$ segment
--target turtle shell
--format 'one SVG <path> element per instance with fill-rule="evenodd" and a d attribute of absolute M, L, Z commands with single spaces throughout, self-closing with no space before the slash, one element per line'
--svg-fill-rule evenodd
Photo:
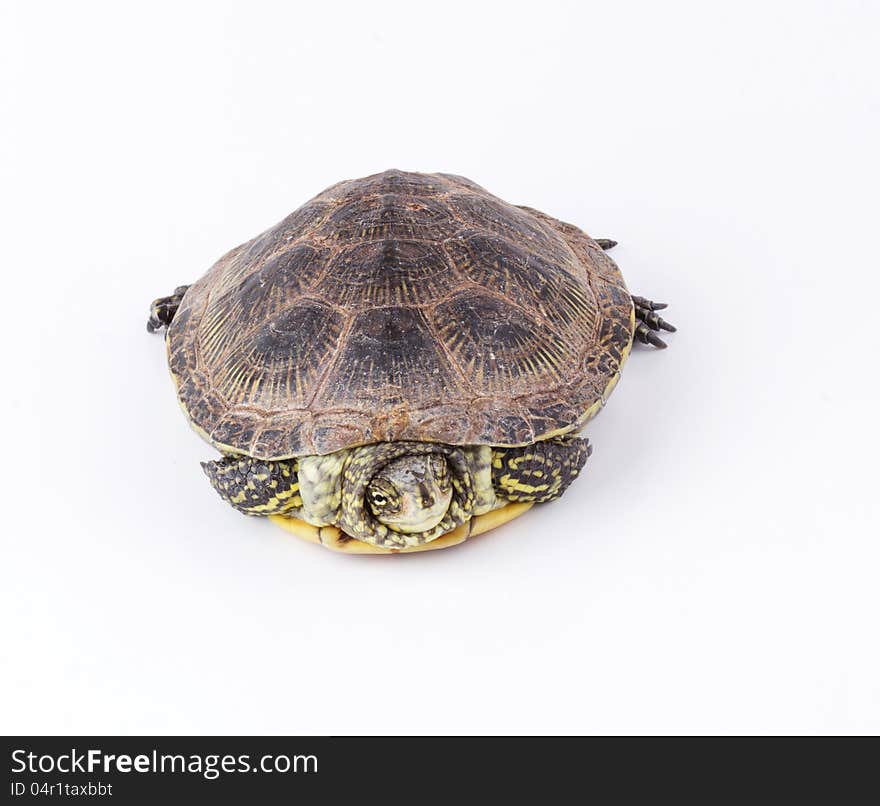
<path fill-rule="evenodd" d="M 467 179 L 453 175 L 387 172 L 331 186 L 272 228 L 226 254 L 187 291 L 167 334 L 169 359 L 181 404 L 195 427 L 220 450 L 268 459 L 323 453 L 378 441 L 412 440 L 462 444 L 522 445 L 573 429 L 597 411 L 612 388 L 633 339 L 633 305 L 619 270 L 597 243 L 579 229 L 531 209 L 507 204 Z"/>

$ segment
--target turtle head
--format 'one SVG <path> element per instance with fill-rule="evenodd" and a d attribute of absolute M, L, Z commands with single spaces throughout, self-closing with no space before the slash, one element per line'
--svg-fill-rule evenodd
<path fill-rule="evenodd" d="M 452 498 L 452 482 L 446 458 L 438 453 L 418 455 L 407 455 L 392 461 L 382 467 L 373 477 L 367 487 L 366 500 L 375 518 L 392 530 L 403 533 L 414 533 L 427 531 L 433 528 L 442 520 L 448 509 Z"/>

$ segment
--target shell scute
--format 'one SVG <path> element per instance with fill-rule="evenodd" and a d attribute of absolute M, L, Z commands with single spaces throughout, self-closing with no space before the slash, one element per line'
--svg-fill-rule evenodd
<path fill-rule="evenodd" d="M 584 412 L 579 409 L 568 400 L 560 400 L 557 395 L 547 395 L 541 398 L 532 398 L 526 410 L 526 417 L 537 434 L 548 434 L 558 429 L 560 423 L 576 423 Z"/>
<path fill-rule="evenodd" d="M 547 332 L 540 321 L 526 310 L 517 309 L 504 300 L 484 292 L 475 292 L 468 290 L 435 307 L 432 314 L 435 328 L 463 374 L 472 380 L 472 386 L 486 394 L 499 393 L 514 396 L 526 393 L 548 383 L 558 385 L 562 380 L 563 366 L 572 349 L 558 334 Z"/>
<path fill-rule="evenodd" d="M 535 253 L 544 254 L 556 261 L 563 262 L 572 258 L 571 252 L 561 240 L 536 217 L 486 194 L 461 193 L 450 197 L 448 203 L 462 221 L 466 221 L 470 226 L 481 229 L 487 233 L 505 238 Z"/>
<path fill-rule="evenodd" d="M 480 413 L 477 429 L 473 430 L 471 442 L 475 444 L 492 444 L 498 429 L 501 428 L 509 437 L 511 444 L 529 444 L 539 437 L 524 411 L 520 411 L 515 405 L 509 405 L 501 406 L 497 400 L 491 398 L 476 402 L 474 410 Z"/>
<path fill-rule="evenodd" d="M 234 281 L 230 281 L 221 295 L 213 295 L 205 314 L 206 320 L 224 323 L 229 320 L 242 323 L 246 330 L 248 322 L 257 323 L 290 305 L 294 305 L 323 271 L 331 250 L 306 243 L 299 243 L 266 259 L 250 273 L 243 274 Z M 218 344 L 225 345 L 237 335 L 234 329 L 230 330 L 222 326 L 215 335 L 219 337 Z M 205 341 L 209 351 L 212 342 L 210 338 Z"/>
<path fill-rule="evenodd" d="M 549 261 L 544 256 L 529 252 L 519 245 L 498 236 L 472 231 L 446 243 L 446 250 L 460 275 L 465 279 L 503 296 L 513 304 L 524 310 L 539 314 L 545 325 L 557 319 L 568 325 L 574 324 L 580 329 L 592 330 L 592 316 L 596 306 L 590 298 L 592 293 L 584 278 L 575 276 L 578 269 Z"/>
<path fill-rule="evenodd" d="M 210 438 L 216 445 L 235 447 L 242 446 L 249 450 L 261 426 L 261 418 L 257 413 L 245 410 L 228 409 L 223 416 L 214 426 L 209 433 Z"/>
<path fill-rule="evenodd" d="M 446 294 L 455 287 L 456 278 L 440 246 L 424 241 L 386 239 L 359 244 L 341 249 L 330 261 L 326 271 L 316 288 L 317 293 L 345 308 L 360 310 L 377 306 L 420 306 Z"/>
<path fill-rule="evenodd" d="M 336 205 L 329 199 L 315 199 L 303 205 L 285 218 L 275 227 L 267 231 L 266 235 L 275 246 L 307 237 L 322 225 L 329 214 L 336 210 Z"/>
<path fill-rule="evenodd" d="M 314 393 L 314 387 L 322 371 L 325 355 L 334 353 L 340 341 L 343 322 L 335 309 L 318 301 L 308 298 L 299 300 L 291 307 L 280 311 L 242 338 L 241 347 L 229 351 L 214 373 L 214 381 L 223 391 L 227 403 L 244 405 L 268 411 L 307 407 Z"/>
<path fill-rule="evenodd" d="M 415 198 L 395 193 L 351 199 L 340 206 L 330 215 L 316 234 L 330 241 L 345 244 L 357 244 L 379 240 L 424 240 L 431 241 L 450 236 L 457 231 L 459 225 L 446 205 L 430 198 Z"/>
<path fill-rule="evenodd" d="M 355 316 L 344 344 L 337 355 L 331 370 L 315 401 L 317 409 L 323 411 L 344 407 L 358 411 L 385 412 L 408 404 L 413 393 L 413 384 L 417 382 L 419 399 L 425 401 L 442 401 L 450 395 L 460 396 L 464 391 L 456 380 L 455 373 L 423 314 L 419 309 L 407 307 L 378 307 L 364 310 Z"/>

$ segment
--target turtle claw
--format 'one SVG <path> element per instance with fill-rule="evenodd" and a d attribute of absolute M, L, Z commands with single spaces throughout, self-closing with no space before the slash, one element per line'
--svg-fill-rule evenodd
<path fill-rule="evenodd" d="M 636 327 L 634 336 L 637 341 L 644 344 L 653 346 L 659 349 L 665 349 L 668 345 L 653 332 L 645 324 L 640 322 Z"/>
<path fill-rule="evenodd" d="M 653 311 L 648 309 L 641 309 L 637 308 L 636 313 L 637 319 L 644 323 L 652 330 L 663 330 L 669 332 L 676 332 L 677 328 L 671 324 L 667 322 L 661 317 Z"/>
<path fill-rule="evenodd" d="M 652 331 L 676 332 L 677 328 L 657 314 L 656 311 L 669 307 L 664 303 L 659 303 L 643 297 L 633 295 L 632 299 L 635 307 L 635 316 L 637 321 L 634 338 L 641 343 L 651 345 L 659 349 L 665 349 L 668 345 Z"/>
<path fill-rule="evenodd" d="M 633 304 L 638 308 L 644 308 L 650 311 L 662 310 L 668 307 L 668 304 L 654 301 L 648 299 L 637 295 L 632 295 Z"/>

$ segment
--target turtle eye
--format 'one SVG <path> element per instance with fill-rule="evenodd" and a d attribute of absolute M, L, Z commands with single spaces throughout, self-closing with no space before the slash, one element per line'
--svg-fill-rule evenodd
<path fill-rule="evenodd" d="M 386 479 L 376 479 L 369 486 L 367 493 L 367 497 L 370 507 L 376 515 L 392 513 L 398 509 L 399 505 L 399 496 L 391 484 Z"/>

